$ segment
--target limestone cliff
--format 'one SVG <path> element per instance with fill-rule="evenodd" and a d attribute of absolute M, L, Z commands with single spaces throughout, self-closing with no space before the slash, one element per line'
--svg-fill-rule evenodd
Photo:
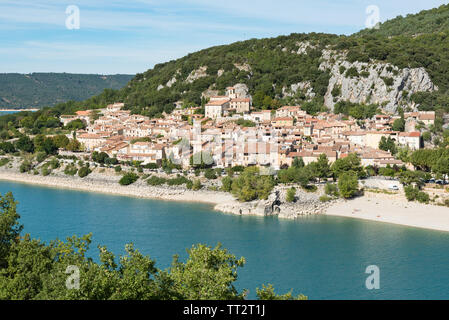
<path fill-rule="evenodd" d="M 410 68 L 401 69 L 391 64 L 387 63 L 371 61 L 370 63 L 356 61 L 352 63 L 346 60 L 346 53 L 325 49 L 323 53 L 320 69 L 329 71 L 331 76 L 326 94 L 324 98 L 325 105 L 332 111 L 337 101 L 349 101 L 355 103 L 378 104 L 386 111 L 394 114 L 399 106 L 407 106 L 413 108 L 417 108 L 409 99 L 412 94 L 418 92 L 431 92 L 439 89 L 432 81 L 427 71 L 423 68 Z"/>

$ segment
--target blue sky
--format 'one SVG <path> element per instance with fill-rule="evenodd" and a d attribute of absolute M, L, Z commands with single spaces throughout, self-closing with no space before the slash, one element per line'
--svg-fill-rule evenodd
<path fill-rule="evenodd" d="M 312 1 L 292 0 L 182 0 L 21 0 L 0 0 L 0 72 L 58 72 L 111 74 L 122 73 L 132 74 L 145 71 L 155 64 L 184 56 L 189 53 L 212 46 L 253 38 L 270 37 L 298 32 L 324 32 L 342 34 L 350 34 L 364 28 L 367 17 L 366 9 L 370 4 L 379 6 L 381 21 L 402 15 L 436 7 L 449 1 L 423 0 L 316 0 Z M 80 11 L 80 28 L 73 30 L 66 29 L 66 8 L 70 5 L 76 5 Z"/>

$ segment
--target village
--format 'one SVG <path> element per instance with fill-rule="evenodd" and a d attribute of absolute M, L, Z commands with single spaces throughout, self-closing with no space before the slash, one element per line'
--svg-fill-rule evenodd
<path fill-rule="evenodd" d="M 76 130 L 76 137 L 86 153 L 101 152 L 120 161 L 137 161 L 144 165 L 151 163 L 160 165 L 165 158 L 188 169 L 192 164 L 192 159 L 205 162 L 210 161 L 209 165 L 219 168 L 239 166 L 251 166 L 270 167 L 276 170 L 291 166 L 295 158 L 302 158 L 306 165 L 317 160 L 321 154 L 325 154 L 331 163 L 352 153 L 359 154 L 362 166 L 386 167 L 408 165 L 395 157 L 388 151 L 378 149 L 382 138 L 393 140 L 397 146 L 415 150 L 423 148 L 423 139 L 416 127 L 433 125 L 435 118 L 435 112 L 404 112 L 405 126 L 404 132 L 392 131 L 392 124 L 400 116 L 377 114 L 373 118 L 362 121 L 330 113 L 320 113 L 314 116 L 308 114 L 299 106 L 284 106 L 276 110 L 255 110 L 252 105 L 252 98 L 244 91 L 228 86 L 225 96 L 211 96 L 204 107 L 204 115 L 197 112 L 200 107 L 183 107 L 180 103 L 171 114 L 164 114 L 163 118 L 153 119 L 140 115 L 134 115 L 128 110 L 124 110 L 124 103 L 115 103 L 97 111 L 79 111 L 74 115 L 62 115 L 59 120 L 65 125 L 76 120 L 82 120 L 87 128 Z M 94 112 L 99 113 L 95 120 L 92 116 Z M 211 155 L 206 161 L 204 154 Z M 191 157 L 198 154 L 203 157 Z"/>

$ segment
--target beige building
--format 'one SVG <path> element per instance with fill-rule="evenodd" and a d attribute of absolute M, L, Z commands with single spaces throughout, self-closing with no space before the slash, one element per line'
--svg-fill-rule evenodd
<path fill-rule="evenodd" d="M 411 149 L 413 150 L 417 150 L 421 148 L 421 136 L 420 132 L 401 132 L 398 138 L 398 142 L 400 145 L 407 146 Z"/>
<path fill-rule="evenodd" d="M 237 111 L 235 112 L 238 113 L 248 113 L 250 112 L 251 104 L 251 99 L 249 98 L 236 98 L 230 100 L 230 109 Z"/>
<path fill-rule="evenodd" d="M 224 112 L 229 110 L 229 106 L 230 106 L 229 100 L 218 100 L 216 101 L 211 101 L 205 105 L 205 116 L 206 118 L 215 119 L 220 118 L 223 116 Z"/>

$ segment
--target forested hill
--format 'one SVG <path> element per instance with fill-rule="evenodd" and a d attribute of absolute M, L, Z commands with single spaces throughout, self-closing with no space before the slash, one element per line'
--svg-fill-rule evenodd
<path fill-rule="evenodd" d="M 403 35 L 412 36 L 430 33 L 447 32 L 449 29 L 449 14 L 448 5 L 443 5 L 439 7 L 429 10 L 422 11 L 417 14 L 408 14 L 406 17 L 400 16 L 381 24 L 379 29 L 366 29 L 359 32 L 358 35 L 373 35 L 394 36 Z"/>
<path fill-rule="evenodd" d="M 17 73 L 8 73 L 4 74 L 0 74 L 0 108 L 37 108 L 45 106 L 51 106 L 63 102 L 71 100 L 79 101 L 87 99 L 92 96 L 100 94 L 105 88 L 115 89 L 119 89 L 125 86 L 133 77 L 133 75 L 107 75 L 107 76 L 91 74 L 46 73 L 19 74 Z"/>

